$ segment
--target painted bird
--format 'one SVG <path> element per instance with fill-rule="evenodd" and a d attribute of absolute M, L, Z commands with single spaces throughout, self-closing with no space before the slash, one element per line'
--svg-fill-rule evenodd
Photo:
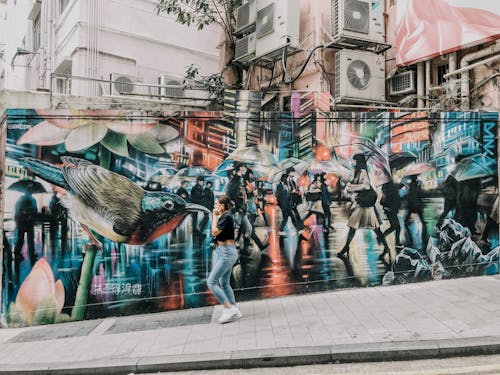
<path fill-rule="evenodd" d="M 190 212 L 211 212 L 203 206 L 188 203 L 180 197 L 174 194 L 165 192 L 150 192 L 143 189 L 129 179 L 123 176 L 96 165 L 86 160 L 74 157 L 62 156 L 63 166 L 58 166 L 33 158 L 23 158 L 22 163 L 36 175 L 54 185 L 64 188 L 67 192 L 61 200 L 63 205 L 68 209 L 73 218 L 79 222 L 95 244 L 100 246 L 99 242 L 92 234 L 89 229 L 113 241 L 134 245 L 146 244 L 176 228 Z"/>

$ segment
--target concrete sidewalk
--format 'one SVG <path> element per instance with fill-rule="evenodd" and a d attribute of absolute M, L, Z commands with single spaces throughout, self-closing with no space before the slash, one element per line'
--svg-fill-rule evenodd
<path fill-rule="evenodd" d="M 290 365 L 336 362 L 351 362 L 427 358 L 500 353 L 500 280 L 496 277 L 479 277 L 396 286 L 341 290 L 240 303 L 243 319 L 222 326 L 215 322 L 220 314 L 220 306 L 155 314 L 60 324 L 50 326 L 0 330 L 0 374 L 124 374 L 146 372 Z"/>

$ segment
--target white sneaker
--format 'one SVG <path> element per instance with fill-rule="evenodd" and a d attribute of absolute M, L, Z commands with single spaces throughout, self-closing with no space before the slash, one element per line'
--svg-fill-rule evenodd
<path fill-rule="evenodd" d="M 243 316 L 239 308 L 237 307 L 239 306 L 233 305 L 231 306 L 233 307 L 237 310 L 236 315 L 236 317 L 240 319 L 240 318 L 244 317 Z"/>
<path fill-rule="evenodd" d="M 219 319 L 218 318 L 218 322 L 222 324 L 230 322 L 236 317 L 238 313 L 238 309 L 234 306 L 232 306 L 228 308 L 223 308 L 223 311 Z"/>

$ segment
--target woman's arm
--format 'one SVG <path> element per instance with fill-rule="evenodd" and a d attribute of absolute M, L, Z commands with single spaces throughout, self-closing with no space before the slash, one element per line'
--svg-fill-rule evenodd
<path fill-rule="evenodd" d="M 369 190 L 371 186 L 370 183 L 369 177 L 367 171 L 363 169 L 360 173 L 358 181 L 360 181 L 356 184 L 351 184 L 351 191 L 356 192 L 365 190 Z"/>

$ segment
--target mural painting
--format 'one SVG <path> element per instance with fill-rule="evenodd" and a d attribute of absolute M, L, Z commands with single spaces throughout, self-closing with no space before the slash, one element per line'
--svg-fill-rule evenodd
<path fill-rule="evenodd" d="M 306 98 L 293 97 L 293 112 L 252 114 L 251 121 L 235 120 L 227 114 L 211 112 L 181 112 L 158 115 L 117 111 L 13 110 L 7 111 L 5 176 L 4 185 L 2 310 L 11 326 L 30 325 L 203 306 L 217 303 L 205 284 L 213 260 L 210 230 L 215 198 L 226 193 L 233 200 L 239 258 L 231 274 L 238 300 L 269 297 L 354 286 L 402 284 L 417 281 L 498 273 L 498 232 L 497 113 L 477 113 L 325 112 L 305 108 Z"/>

